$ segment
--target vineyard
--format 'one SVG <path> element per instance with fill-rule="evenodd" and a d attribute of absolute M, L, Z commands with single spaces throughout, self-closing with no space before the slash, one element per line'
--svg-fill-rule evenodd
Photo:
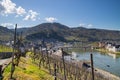
<path fill-rule="evenodd" d="M 40 69 L 41 67 L 42 66 L 48 70 L 49 70 L 49 73 L 54 76 L 55 79 L 53 80 L 93 80 L 92 78 L 92 74 L 90 70 L 87 70 L 87 67 L 82 66 L 82 62 L 77 63 L 72 61 L 68 61 L 64 59 L 64 56 L 62 57 L 49 53 L 45 51 L 41 51 L 43 52 L 35 53 L 34 54 L 32 57 L 33 60 Z M 106 80 L 104 77 L 99 74 L 95 74 L 95 80 Z"/>
<path fill-rule="evenodd" d="M 58 50 L 54 50 L 54 48 L 48 49 L 47 48 L 47 44 L 45 50 L 42 50 L 42 46 L 39 46 L 39 49 L 35 49 L 35 48 L 28 53 L 28 50 L 25 50 L 25 48 L 22 41 L 22 33 L 17 40 L 16 36 L 17 37 L 16 33 L 17 25 L 16 25 L 14 38 L 14 42 L 13 49 L 11 48 L 5 48 L 4 46 L 0 46 L 1 50 L 3 48 L 6 52 L 7 50 L 11 52 L 12 52 L 11 55 L 12 56 L 11 59 L 7 65 L 0 65 L 0 80 L 9 80 L 7 79 L 14 80 L 113 80 L 115 79 L 105 77 L 104 75 L 100 75 L 102 74 L 95 72 L 97 71 L 94 67 L 93 59 L 93 55 L 91 53 L 90 58 L 91 56 L 90 64 L 92 65 L 89 65 L 85 62 L 87 61 L 81 61 L 69 60 L 65 59 L 65 55 L 67 55 L 67 53 L 62 49 L 64 48 L 59 48 Z M 60 55 L 56 55 L 56 53 L 59 49 L 61 52 L 61 53 L 59 52 Z M 9 64 L 10 62 L 10 66 Z M 4 66 L 4 70 L 3 68 Z"/>
<path fill-rule="evenodd" d="M 90 69 L 89 71 L 86 66 L 85 68 L 82 64 L 84 63 L 82 62 L 69 61 L 64 59 L 64 55 L 62 55 L 62 57 L 55 55 L 53 53 L 46 51 L 48 50 L 42 51 L 39 50 L 39 51 L 30 52 L 26 54 L 26 57 L 22 57 L 18 59 L 17 59 L 18 57 L 13 61 L 15 65 L 15 66 L 11 64 L 11 67 L 9 64 L 8 68 L 7 66 L 3 73 L 4 79 L 2 80 L 8 80 L 5 78 L 10 78 L 10 74 L 11 75 L 13 80 L 14 76 L 16 79 L 20 79 L 16 76 L 19 74 L 15 72 L 20 70 L 18 69 L 21 68 L 21 63 L 23 68 L 24 65 L 24 71 L 26 71 L 26 70 L 31 68 L 27 67 L 28 62 L 27 64 L 26 61 L 27 63 L 30 59 L 33 64 L 31 64 L 36 66 L 36 71 L 41 70 L 41 68 L 43 68 L 48 71 L 48 73 L 54 77 L 54 80 L 93 80 L 92 74 Z M 107 80 L 104 77 L 98 74 L 95 74 L 95 80 Z M 33 75 L 35 74 L 31 72 L 27 72 L 33 74 Z M 52 76 L 51 79 L 47 79 L 50 80 L 52 80 Z M 8 74 L 6 73 L 7 71 L 8 73 Z M 13 71 L 10 70 L 12 69 Z M 32 68 L 30 69 L 32 70 Z M 26 59 L 23 59 L 24 58 Z"/>
<path fill-rule="evenodd" d="M 40 70 L 39 68 L 33 61 L 29 56 L 29 58 L 27 57 L 28 58 L 22 57 L 20 59 L 19 65 L 15 67 L 15 70 L 13 76 L 13 80 L 15 79 L 16 80 L 52 80 L 55 78 L 53 76 L 49 74 L 48 70 L 47 70 L 42 67 L 41 68 Z M 3 75 L 3 80 L 8 80 L 10 77 L 11 72 L 10 74 L 11 71 L 11 64 L 5 68 Z"/>

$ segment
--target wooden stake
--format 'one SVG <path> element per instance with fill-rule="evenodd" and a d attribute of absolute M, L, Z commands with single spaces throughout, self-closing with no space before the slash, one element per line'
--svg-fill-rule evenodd
<path fill-rule="evenodd" d="M 92 53 L 90 54 L 91 58 L 91 64 L 92 76 L 92 80 L 94 80 L 94 70 L 93 59 L 93 54 Z"/>
<path fill-rule="evenodd" d="M 47 50 L 47 58 L 48 62 L 47 60 L 48 64 L 48 68 L 50 73 L 51 73 L 50 64 L 50 58 L 49 60 L 50 55 Z"/>
<path fill-rule="evenodd" d="M 16 32 L 17 28 L 17 23 L 15 26 L 14 39 L 13 52 L 12 57 L 12 61 L 11 70 L 10 79 L 12 79 L 12 77 L 14 70 L 15 67 L 14 62 L 14 57 L 16 44 L 16 38 L 17 30 Z"/>
<path fill-rule="evenodd" d="M 61 49 L 62 51 L 62 58 L 63 62 L 64 74 L 64 80 L 66 80 L 66 76 L 65 65 L 64 57 L 63 48 Z"/>
<path fill-rule="evenodd" d="M 2 80 L 2 65 L 0 65 L 0 80 Z"/>
<path fill-rule="evenodd" d="M 56 73 L 57 69 L 56 71 L 56 62 L 54 65 L 54 80 L 57 80 L 57 76 Z"/>

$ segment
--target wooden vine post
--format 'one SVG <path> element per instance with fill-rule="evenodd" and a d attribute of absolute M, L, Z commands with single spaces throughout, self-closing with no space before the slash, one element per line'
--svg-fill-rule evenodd
<path fill-rule="evenodd" d="M 20 41 L 18 49 L 20 49 L 19 52 L 20 50 L 19 57 L 20 59 L 20 55 L 21 56 L 25 57 L 26 56 L 25 49 L 25 48 L 22 41 L 23 41 L 22 33 L 23 34 L 21 31 L 20 36 L 20 40 L 19 38 Z"/>
<path fill-rule="evenodd" d="M 90 54 L 91 58 L 91 64 L 92 76 L 92 80 L 94 80 L 94 70 L 93 59 L 93 54 L 92 53 Z"/>
<path fill-rule="evenodd" d="M 47 60 L 49 72 L 51 73 L 50 64 L 50 54 L 48 53 L 48 49 L 47 52 L 47 58 L 48 62 Z"/>
<path fill-rule="evenodd" d="M 56 62 L 54 65 L 54 80 L 57 80 L 57 74 L 56 71 L 57 73 L 56 66 Z"/>
<path fill-rule="evenodd" d="M 14 39 L 13 51 L 12 56 L 11 69 L 10 79 L 13 79 L 12 75 L 13 75 L 15 68 L 14 57 L 16 44 L 16 38 L 17 30 L 16 32 L 17 28 L 17 23 L 15 26 Z"/>
<path fill-rule="evenodd" d="M 0 65 L 0 80 L 2 80 L 3 76 L 2 78 L 2 65 Z"/>
<path fill-rule="evenodd" d="M 62 54 L 63 65 L 64 71 L 64 80 L 66 80 L 66 76 L 65 65 L 64 55 L 63 48 L 61 48 Z"/>
<path fill-rule="evenodd" d="M 39 70 L 41 66 L 41 65 L 42 53 L 42 44 L 40 47 L 39 58 Z"/>

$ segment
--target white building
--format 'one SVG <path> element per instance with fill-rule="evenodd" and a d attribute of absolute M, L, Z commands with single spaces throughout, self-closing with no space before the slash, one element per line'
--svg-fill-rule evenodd
<path fill-rule="evenodd" d="M 120 45 L 114 45 L 110 43 L 108 43 L 106 47 L 107 50 L 111 52 L 119 52 L 120 50 Z"/>

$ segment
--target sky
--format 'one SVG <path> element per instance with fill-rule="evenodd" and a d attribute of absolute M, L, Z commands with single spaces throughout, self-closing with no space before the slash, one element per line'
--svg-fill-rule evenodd
<path fill-rule="evenodd" d="M 70 27 L 77 27 L 82 26 L 88 28 L 96 28 L 103 29 L 116 30 L 120 30 L 120 0 L 0 0 L 0 25 L 10 28 L 14 28 L 14 26 L 17 22 L 19 28 L 22 27 L 31 27 L 35 26 L 39 24 L 48 22 L 50 23 L 57 22 L 66 25 Z"/>

